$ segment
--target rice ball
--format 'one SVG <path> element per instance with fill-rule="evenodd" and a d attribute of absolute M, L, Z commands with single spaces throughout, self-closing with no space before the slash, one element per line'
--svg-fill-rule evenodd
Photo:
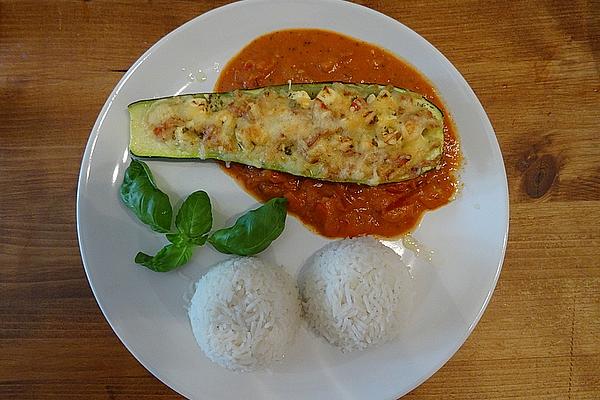
<path fill-rule="evenodd" d="M 199 280 L 189 310 L 189 316 L 196 341 L 204 352 L 211 360 L 228 369 L 239 371 L 252 371 L 268 368 L 274 362 L 282 359 L 293 341 L 300 324 L 300 315 L 301 309 L 297 288 L 291 277 L 280 267 L 269 265 L 254 257 L 235 257 L 219 263 Z"/>
<path fill-rule="evenodd" d="M 309 325 L 329 342 L 344 352 L 363 349 L 390 341 L 399 335 L 411 311 L 413 299 L 413 282 L 407 267 L 395 252 L 371 237 L 360 237 L 331 243 L 318 252 L 308 261 L 301 274 L 299 283 L 303 309 Z"/>

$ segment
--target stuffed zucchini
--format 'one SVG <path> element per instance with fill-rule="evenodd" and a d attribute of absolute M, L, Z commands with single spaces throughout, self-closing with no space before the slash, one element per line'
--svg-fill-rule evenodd
<path fill-rule="evenodd" d="M 130 121 L 130 151 L 135 156 L 150 157 L 215 159 L 240 163 L 328 181 L 351 182 L 374 185 L 411 179 L 437 166 L 441 158 L 444 142 L 442 113 L 438 108 L 420 95 L 400 88 L 378 85 L 330 83 L 316 83 L 275 86 L 222 93 L 197 94 L 139 101 L 129 105 Z"/>

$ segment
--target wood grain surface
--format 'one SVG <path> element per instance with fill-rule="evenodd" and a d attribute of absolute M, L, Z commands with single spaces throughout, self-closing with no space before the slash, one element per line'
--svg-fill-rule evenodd
<path fill-rule="evenodd" d="M 503 270 L 493 298 L 479 325 L 458 353 L 429 380 L 405 397 L 409 399 L 509 399 L 600 399 L 600 3 L 592 1 L 495 2 L 475 1 L 435 1 L 403 2 L 379 0 L 359 2 L 394 17 L 418 32 L 445 54 L 472 86 L 490 117 L 502 150 L 509 179 L 511 216 L 509 241 Z M 180 397 L 148 373 L 124 348 L 103 318 L 84 275 L 76 237 L 75 201 L 79 166 L 90 130 L 110 91 L 135 60 L 158 39 L 186 21 L 226 1 L 82 1 L 0 0 L 0 398 L 37 399 L 176 399 Z"/>

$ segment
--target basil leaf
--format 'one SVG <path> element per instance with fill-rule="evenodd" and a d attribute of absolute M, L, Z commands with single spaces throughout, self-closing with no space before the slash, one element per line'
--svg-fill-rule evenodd
<path fill-rule="evenodd" d="M 138 253 L 135 258 L 135 262 L 157 272 L 165 272 L 170 271 L 188 262 L 192 255 L 192 248 L 186 245 L 170 244 L 161 249 L 154 257 L 141 252 Z"/>
<path fill-rule="evenodd" d="M 154 231 L 161 232 L 167 232 L 171 229 L 172 215 L 172 209 L 167 195 L 157 188 L 150 170 L 146 164 L 136 160 L 132 160 L 125 173 L 124 179 L 120 189 L 120 197 L 124 204 L 144 223 L 150 226 Z"/>
<path fill-rule="evenodd" d="M 201 236 L 197 238 L 191 239 L 185 235 L 180 233 L 167 233 L 166 237 L 171 243 L 179 245 L 185 245 L 187 244 L 200 246 L 205 244 L 206 240 L 207 242 L 208 235 Z"/>
<path fill-rule="evenodd" d="M 178 212 L 176 217 L 175 224 L 179 232 L 189 239 L 190 242 L 194 243 L 197 241 L 212 228 L 212 216 L 210 199 L 207 193 L 203 191 L 197 191 L 188 196 L 183 203 Z"/>
<path fill-rule="evenodd" d="M 248 212 L 239 218 L 233 226 L 213 232 L 210 236 L 208 240 L 218 251 L 227 254 L 234 254 L 244 256 L 254 255 L 266 249 L 282 232 L 285 226 L 286 213 L 287 209 L 287 200 L 284 198 L 273 198 L 257 209 Z"/>

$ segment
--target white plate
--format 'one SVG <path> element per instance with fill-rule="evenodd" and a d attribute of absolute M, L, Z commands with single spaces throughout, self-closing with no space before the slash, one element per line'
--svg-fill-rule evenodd
<path fill-rule="evenodd" d="M 508 230 L 508 201 L 506 177 L 499 148 L 491 124 L 472 90 L 451 63 L 422 37 L 396 21 L 367 8 L 342 1 L 290 0 L 286 1 L 253 1 L 231 4 L 197 17 L 160 40 L 133 65 L 110 95 L 95 124 L 83 158 L 79 182 L 77 213 L 80 248 L 88 279 L 105 317 L 130 352 L 153 374 L 182 395 L 196 399 L 308 399 L 394 399 L 410 391 L 438 370 L 457 350 L 475 326 L 491 296 L 501 268 Z M 454 202 L 426 215 L 413 236 L 435 253 L 431 262 L 404 250 L 399 242 L 396 246 L 413 268 L 418 294 L 411 325 L 398 341 L 363 353 L 344 354 L 303 330 L 286 360 L 271 372 L 243 374 L 232 373 L 210 362 L 195 343 L 184 308 L 191 280 L 199 278 L 209 266 L 226 257 L 206 246 L 196 251 L 192 263 L 181 271 L 161 275 L 135 265 L 132 260 L 137 251 L 156 252 L 164 243 L 164 239 L 136 221 L 119 202 L 118 189 L 129 161 L 127 105 L 135 100 L 195 91 L 211 91 L 221 67 L 250 40 L 266 32 L 289 27 L 310 27 L 331 29 L 385 47 L 413 64 L 434 83 L 454 118 L 459 133 L 466 162 L 461 174 L 464 187 Z M 216 226 L 221 226 L 257 203 L 213 163 L 149 161 L 159 185 L 177 202 L 194 190 L 205 189 L 213 199 Z M 260 257 L 283 265 L 294 275 L 306 259 L 327 241 L 311 233 L 291 216 L 282 236 Z"/>

